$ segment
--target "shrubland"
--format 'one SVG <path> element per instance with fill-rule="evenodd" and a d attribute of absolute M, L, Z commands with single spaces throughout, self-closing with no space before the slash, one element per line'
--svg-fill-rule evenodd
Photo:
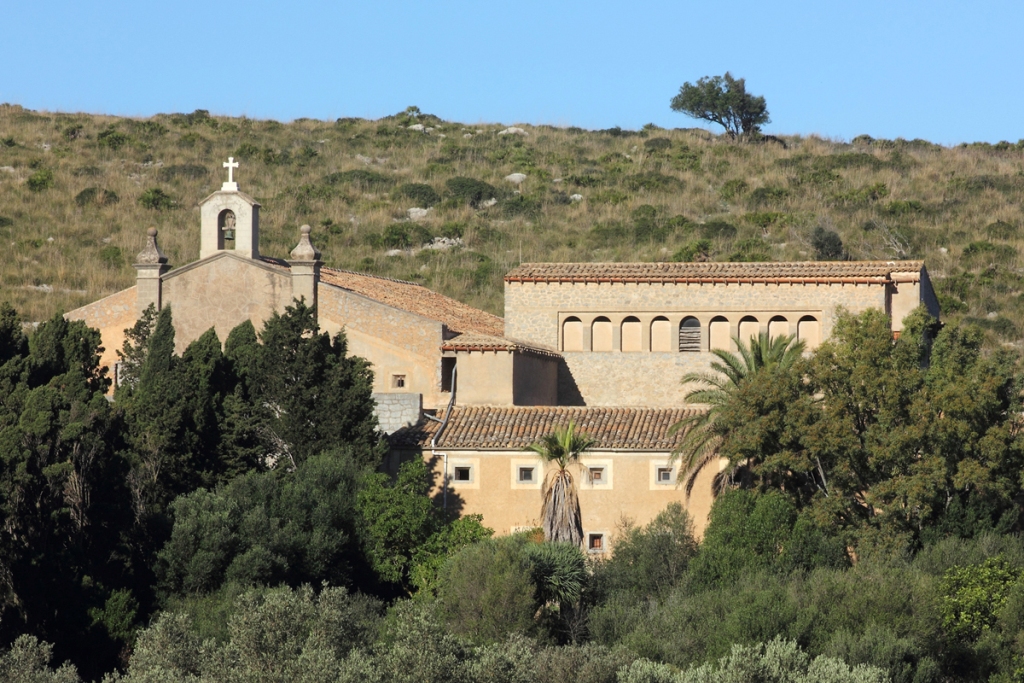
<path fill-rule="evenodd" d="M 224 158 L 238 158 L 241 187 L 262 203 L 262 249 L 270 256 L 285 257 L 297 239 L 297 226 L 308 223 L 328 265 L 411 280 L 500 315 L 502 308 L 502 275 L 522 261 L 925 259 L 948 320 L 967 319 L 984 329 L 992 343 L 1016 343 L 1024 322 L 1020 262 L 1024 159 L 1020 143 L 974 144 L 945 147 L 922 140 L 883 140 L 861 135 L 848 142 L 809 136 L 734 139 L 693 129 L 588 130 L 524 125 L 520 135 L 493 124 L 464 125 L 411 109 L 376 121 L 356 119 L 276 121 L 213 116 L 204 110 L 139 119 L 31 111 L 5 104 L 0 110 L 0 235 L 11 255 L 0 268 L 0 287 L 29 320 L 42 320 L 132 284 L 132 261 L 142 246 L 146 227 L 155 226 L 172 264 L 183 265 L 198 257 L 198 201 L 221 186 Z M 461 248 L 419 249 L 435 237 L 460 238 Z M 409 208 L 430 209 L 422 220 L 409 220 Z M 519 184 L 504 179 L 515 172 L 526 176 Z"/>

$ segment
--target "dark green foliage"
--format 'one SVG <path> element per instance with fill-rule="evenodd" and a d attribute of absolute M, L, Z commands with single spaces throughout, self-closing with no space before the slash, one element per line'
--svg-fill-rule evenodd
<path fill-rule="evenodd" d="M 655 137 L 645 140 L 644 145 L 645 149 L 652 152 L 659 152 L 671 149 L 672 143 L 670 139 L 663 137 Z"/>
<path fill-rule="evenodd" d="M 719 194 L 723 200 L 730 201 L 743 194 L 748 190 L 748 184 L 745 180 L 739 179 L 733 179 L 726 182 L 719 191 Z"/>
<path fill-rule="evenodd" d="M 503 641 L 512 633 L 532 634 L 538 629 L 533 617 L 537 610 L 536 587 L 531 577 L 531 564 L 523 552 L 520 544 L 507 541 L 495 541 L 468 546 L 448 561 L 441 575 L 438 589 L 440 613 L 452 632 L 479 643 L 493 643 Z"/>
<path fill-rule="evenodd" d="M 888 203 L 883 209 L 884 213 L 891 216 L 902 216 L 917 213 L 924 211 L 924 205 L 920 202 L 916 200 L 896 200 Z"/>
<path fill-rule="evenodd" d="M 624 590 L 634 592 L 640 597 L 649 598 L 667 595 L 682 579 L 690 562 L 698 548 L 689 514 L 677 503 L 672 503 L 646 527 L 629 529 L 617 537 L 614 554 L 610 559 L 598 564 L 595 570 L 595 580 L 603 591 Z"/>
<path fill-rule="evenodd" d="M 113 245 L 107 245 L 100 250 L 99 257 L 102 263 L 109 268 L 119 268 L 123 266 L 125 262 L 120 248 Z"/>
<path fill-rule="evenodd" d="M 683 182 L 676 177 L 663 174 L 657 171 L 647 171 L 630 176 L 625 179 L 625 183 L 627 188 L 634 191 L 660 191 L 673 190 L 677 191 L 683 188 Z"/>
<path fill-rule="evenodd" d="M 986 240 L 972 242 L 965 247 L 963 251 L 964 258 L 977 261 L 996 262 L 1004 262 L 1012 260 L 1016 258 L 1017 252 L 1015 248 L 1009 245 L 1001 244 L 994 244 Z"/>
<path fill-rule="evenodd" d="M 159 188 L 149 188 L 140 195 L 138 201 L 140 205 L 147 209 L 159 211 L 165 210 L 173 208 L 176 204 L 175 200 L 163 190 Z"/>
<path fill-rule="evenodd" d="M 469 204 L 475 207 L 481 202 L 498 196 L 497 190 L 488 183 L 471 178 L 463 177 L 455 177 L 446 181 L 447 194 L 453 198 Z"/>
<path fill-rule="evenodd" d="M 160 170 L 159 175 L 160 179 L 168 182 L 178 179 L 195 180 L 207 178 L 210 170 L 205 166 L 194 164 L 179 164 L 164 167 Z"/>
<path fill-rule="evenodd" d="M 333 173 L 323 177 L 321 182 L 328 185 L 351 185 L 364 191 L 379 191 L 387 189 L 394 183 L 389 176 L 373 171 L 361 169 Z"/>
<path fill-rule="evenodd" d="M 705 239 L 730 239 L 736 236 L 737 230 L 734 226 L 724 221 L 716 220 L 699 225 L 698 228 L 700 235 Z"/>
<path fill-rule="evenodd" d="M 833 196 L 833 200 L 837 205 L 851 207 L 861 206 L 875 202 L 889 195 L 889 188 L 883 183 L 875 183 L 875 184 L 861 188 L 838 193 Z"/>
<path fill-rule="evenodd" d="M 33 173 L 26 181 L 28 188 L 33 192 L 41 192 L 54 186 L 54 175 L 51 169 L 40 168 Z"/>
<path fill-rule="evenodd" d="M 353 538 L 356 520 L 354 501 L 361 459 L 346 449 L 308 459 L 293 472 L 280 470 L 242 475 L 215 492 L 200 489 L 176 499 L 172 506 L 175 527 L 159 555 L 158 575 L 164 596 L 214 592 L 227 582 L 244 586 L 285 584 L 296 587 L 304 583 L 342 585 L 351 582 L 353 569 L 350 558 L 356 556 Z"/>
<path fill-rule="evenodd" d="M 96 187 L 88 187 L 77 194 L 75 198 L 75 202 L 78 206 L 83 207 L 92 205 L 97 206 L 105 206 L 118 203 L 120 199 L 116 193 L 112 191 Z"/>
<path fill-rule="evenodd" d="M 680 248 L 673 256 L 673 261 L 678 262 L 705 262 L 710 260 L 713 248 L 712 242 L 707 239 L 700 239 L 689 243 Z"/>
<path fill-rule="evenodd" d="M 97 134 L 97 141 L 100 147 L 104 147 L 114 151 L 118 150 L 131 142 L 131 138 L 127 135 L 117 130 L 111 125 Z"/>
<path fill-rule="evenodd" d="M 735 137 L 741 134 L 757 134 L 761 126 L 771 122 L 764 97 L 747 94 L 745 87 L 745 79 L 734 79 L 728 71 L 723 76 L 703 77 L 694 84 L 686 82 L 671 102 L 671 108 L 695 118 L 722 125 L 730 136 Z"/>
<path fill-rule="evenodd" d="M 409 199 L 413 201 L 416 207 L 429 208 L 440 202 L 441 198 L 434 188 L 429 185 L 421 183 L 408 183 L 399 187 L 396 191 L 398 195 Z"/>
<path fill-rule="evenodd" d="M 4 228 L 9 227 L 14 223 L 13 219 L 5 216 L 0 216 L 0 228 Z"/>
<path fill-rule="evenodd" d="M 780 203 L 789 197 L 790 191 L 784 188 L 769 186 L 765 186 L 753 190 L 749 195 L 748 200 L 752 206 L 772 205 Z"/>
<path fill-rule="evenodd" d="M 835 231 L 829 230 L 821 226 L 817 226 L 812 232 L 811 237 L 811 245 L 815 252 L 815 258 L 820 261 L 826 261 L 839 260 L 843 259 L 845 254 L 842 242 L 839 236 Z"/>
<path fill-rule="evenodd" d="M 1018 231 L 1017 227 L 1003 221 L 996 221 L 985 226 L 985 232 L 990 239 L 1008 240 L 1014 238 Z"/>
<path fill-rule="evenodd" d="M 18 144 L 13 136 L 8 136 L 0 139 L 0 145 L 9 148 L 14 147 Z"/>

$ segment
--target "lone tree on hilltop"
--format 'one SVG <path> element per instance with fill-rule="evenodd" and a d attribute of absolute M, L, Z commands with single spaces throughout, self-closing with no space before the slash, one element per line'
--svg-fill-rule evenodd
<path fill-rule="evenodd" d="M 760 132 L 760 126 L 771 122 L 764 97 L 751 95 L 745 90 L 745 79 L 735 79 L 727 71 L 724 76 L 704 77 L 698 80 L 696 84 L 685 82 L 679 92 L 671 101 L 671 109 L 693 117 L 722 125 L 731 137 Z"/>

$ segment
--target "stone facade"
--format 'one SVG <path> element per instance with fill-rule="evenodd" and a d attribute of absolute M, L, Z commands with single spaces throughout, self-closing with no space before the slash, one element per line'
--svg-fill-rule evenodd
<path fill-rule="evenodd" d="M 422 395 L 415 393 L 374 393 L 373 398 L 376 406 L 375 411 L 381 430 L 386 434 L 391 434 L 405 427 L 414 426 L 422 417 Z"/>

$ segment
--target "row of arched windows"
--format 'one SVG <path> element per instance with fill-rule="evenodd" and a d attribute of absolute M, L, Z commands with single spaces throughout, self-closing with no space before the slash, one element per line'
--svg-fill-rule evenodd
<path fill-rule="evenodd" d="M 672 352 L 691 353 L 717 349 L 731 350 L 733 334 L 745 341 L 759 334 L 762 325 L 756 316 L 746 315 L 735 324 L 724 316 L 714 316 L 705 328 L 696 316 L 684 316 L 677 325 L 664 316 L 656 317 L 648 323 L 649 327 L 645 331 L 645 323 L 635 316 L 624 317 L 616 326 L 608 316 L 597 316 L 587 327 L 579 317 L 571 316 L 562 322 L 562 351 L 623 352 Z M 777 314 L 767 321 L 767 332 L 772 337 L 785 334 L 792 335 L 805 342 L 807 350 L 815 349 L 821 341 L 820 321 L 813 315 L 804 315 L 793 321 Z"/>

